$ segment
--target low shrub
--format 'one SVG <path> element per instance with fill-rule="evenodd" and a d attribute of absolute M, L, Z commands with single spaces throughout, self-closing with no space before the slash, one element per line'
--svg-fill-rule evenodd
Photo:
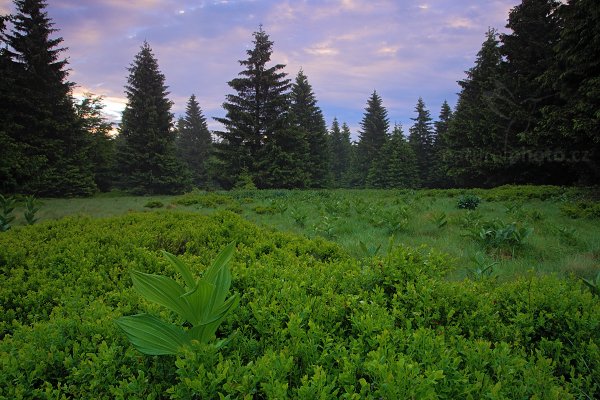
<path fill-rule="evenodd" d="M 481 202 L 481 198 L 475 195 L 469 194 L 465 195 L 460 196 L 457 202 L 457 207 L 460 209 L 474 210 L 478 207 Z"/>
<path fill-rule="evenodd" d="M 79 217 L 16 227 L 0 236 L 0 366 L 0 398 L 68 398 L 89 399 L 144 398 L 152 399 L 229 398 L 357 399 L 362 398 L 480 398 L 484 392 L 491 398 L 540 398 L 557 399 L 596 398 L 600 397 L 600 299 L 585 288 L 581 280 L 531 276 L 508 283 L 489 279 L 450 281 L 443 278 L 454 266 L 448 257 L 426 248 L 392 247 L 381 257 L 375 252 L 360 260 L 353 259 L 338 246 L 319 238 L 314 240 L 262 229 L 229 212 L 218 212 L 208 216 L 175 211 L 134 213 L 120 217 L 101 219 Z M 191 267 L 193 274 L 202 276 L 222 248 L 234 241 L 238 244 L 231 262 L 232 292 L 240 295 L 240 304 L 217 328 L 216 339 L 231 339 L 220 349 L 209 343 L 194 343 L 177 356 L 148 356 L 139 354 L 113 322 L 120 317 L 144 312 L 178 324 L 176 316 L 134 292 L 129 274 L 133 269 L 149 274 L 163 275 L 182 283 L 160 251 L 166 250 Z"/>
<path fill-rule="evenodd" d="M 273 215 L 277 213 L 277 209 L 271 206 L 261 206 L 259 205 L 252 208 L 252 209 L 256 214 L 263 215 Z"/>
<path fill-rule="evenodd" d="M 143 206 L 146 208 L 160 208 L 164 207 L 164 205 L 161 201 L 155 200 L 151 200 L 153 201 L 149 201 Z"/>
<path fill-rule="evenodd" d="M 600 202 L 584 201 L 579 201 L 577 202 L 567 202 L 561 205 L 560 209 L 563 214 L 573 219 L 584 218 L 596 219 L 600 218 Z"/>
<path fill-rule="evenodd" d="M 533 228 L 525 226 L 519 226 L 515 223 L 505 223 L 499 220 L 481 222 L 469 229 L 465 236 L 469 237 L 482 245 L 486 250 L 491 251 L 506 250 L 510 251 L 512 256 L 514 257 L 516 250 L 522 247 L 528 238 L 533 232 Z"/>
<path fill-rule="evenodd" d="M 208 208 L 216 208 L 220 206 L 226 206 L 230 205 L 235 202 L 230 196 L 216 193 L 212 192 L 207 194 L 198 191 L 194 191 L 180 196 L 174 200 L 174 203 L 177 204 L 186 206 L 197 205 Z"/>

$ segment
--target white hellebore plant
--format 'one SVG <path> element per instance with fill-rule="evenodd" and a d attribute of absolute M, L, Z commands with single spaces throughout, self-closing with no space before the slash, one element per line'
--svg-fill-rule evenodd
<path fill-rule="evenodd" d="M 143 273 L 135 270 L 131 273 L 134 289 L 146 299 L 161 305 L 173 311 L 192 326 L 188 329 L 169 323 L 149 314 L 141 314 L 121 317 L 116 322 L 137 350 L 145 354 L 152 355 L 171 355 L 180 353 L 183 348 L 188 346 L 195 340 L 205 344 L 214 339 L 216 330 L 221 322 L 239 304 L 239 296 L 236 294 L 226 299 L 231 282 L 231 275 L 228 265 L 234 253 L 236 243 L 231 243 L 222 251 L 200 279 L 195 279 L 186 265 L 174 255 L 163 250 L 164 255 L 183 278 L 184 286 L 172 279 L 164 276 Z"/>

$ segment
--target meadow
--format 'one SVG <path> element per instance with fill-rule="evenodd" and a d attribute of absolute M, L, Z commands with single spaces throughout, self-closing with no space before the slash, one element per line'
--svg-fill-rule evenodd
<path fill-rule="evenodd" d="M 192 192 L 181 196 L 131 197 L 116 193 L 85 199 L 43 199 L 34 225 L 25 227 L 21 207 L 16 207 L 12 229 L 0 234 L 0 399 L 36 398 L 217 399 L 359 399 L 400 398 L 457 399 L 590 399 L 600 397 L 600 301 L 596 277 L 600 262 L 599 210 L 596 190 L 553 187 L 506 187 L 487 190 L 365 190 Z M 232 291 L 240 297 L 239 305 L 219 326 L 216 337 L 226 342 L 196 343 L 171 356 L 146 356 L 135 349 L 115 322 L 122 317 L 145 312 L 185 330 L 191 328 L 174 313 L 146 299 L 132 288 L 132 270 L 164 275 L 180 281 L 161 252 L 167 250 L 201 276 L 222 249 L 234 241 L 236 249 L 231 263 Z"/>
<path fill-rule="evenodd" d="M 310 238 L 322 237 L 339 244 L 355 258 L 385 254 L 392 246 L 401 245 L 417 248 L 423 246 L 446 253 L 454 266 L 450 276 L 460 280 L 483 266 L 494 265 L 487 271 L 501 279 L 533 273 L 556 273 L 563 276 L 574 275 L 592 279 L 600 269 L 600 207 L 597 203 L 598 192 L 594 189 L 577 189 L 548 186 L 506 186 L 490 190 L 479 189 L 433 190 L 280 190 L 213 192 L 194 192 L 181 196 L 130 196 L 114 192 L 92 198 L 60 199 L 46 199 L 37 215 L 40 221 L 57 219 L 69 215 L 103 217 L 154 210 L 186 210 L 206 215 L 218 210 L 228 210 L 268 229 L 294 233 Z M 487 228 L 501 236 L 501 229 L 514 223 L 517 228 L 530 229 L 530 233 L 517 243 L 488 243 L 480 237 L 481 230 Z M 458 208 L 460 197 L 473 195 L 480 199 L 480 204 L 473 210 Z M 22 210 L 16 209 L 16 224 L 23 224 Z"/>

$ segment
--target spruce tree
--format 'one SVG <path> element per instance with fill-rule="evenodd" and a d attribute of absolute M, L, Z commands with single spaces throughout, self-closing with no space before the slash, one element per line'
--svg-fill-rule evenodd
<path fill-rule="evenodd" d="M 493 186 L 510 182 L 505 179 L 507 144 L 505 140 L 506 122 L 504 111 L 500 108 L 503 104 L 497 104 L 495 93 L 501 80 L 501 65 L 502 57 L 496 31 L 491 28 L 486 35 L 486 39 L 477 55 L 475 66 L 466 72 L 467 78 L 459 82 L 461 90 L 454 115 L 450 123 L 446 137 L 447 141 L 444 151 L 444 158 L 445 169 L 452 178 L 454 184 L 461 186 Z"/>
<path fill-rule="evenodd" d="M 419 98 L 415 110 L 418 115 L 414 118 L 410 118 L 415 122 L 409 130 L 409 142 L 412 147 L 417 159 L 417 166 L 419 173 L 419 179 L 422 185 L 429 187 L 431 186 L 431 174 L 433 169 L 434 157 L 433 151 L 435 138 L 435 134 L 432 127 L 432 119 L 428 111 L 422 98 Z"/>
<path fill-rule="evenodd" d="M 342 154 L 342 159 L 346 161 L 342 178 L 342 184 L 345 188 L 357 186 L 353 182 L 353 177 L 357 175 L 355 171 L 356 171 L 357 167 L 356 158 L 356 143 L 351 140 L 351 132 L 349 127 L 346 122 L 343 122 L 341 130 L 342 142 L 342 146 L 344 150 Z"/>
<path fill-rule="evenodd" d="M 417 161 L 413 148 L 407 141 L 403 134 L 401 125 L 395 125 L 391 135 L 382 148 L 379 157 L 373 162 L 367 178 L 367 186 L 374 188 L 383 188 L 387 189 L 396 188 L 414 188 L 419 187 L 419 179 Z"/>
<path fill-rule="evenodd" d="M 13 133 L 19 128 L 15 124 L 14 106 L 18 100 L 19 96 L 16 90 L 14 69 L 15 71 L 15 64 L 12 60 L 8 51 L 8 45 L 6 36 L 7 30 L 6 24 L 10 17 L 0 15 L 0 75 L 2 78 L 0 80 L 0 193 L 12 193 L 16 191 L 18 187 L 19 177 L 19 172 L 26 163 L 24 152 L 21 144 L 16 140 L 18 136 Z"/>
<path fill-rule="evenodd" d="M 221 183 L 226 187 L 232 188 L 241 175 L 250 175 L 257 187 L 261 188 L 283 186 L 289 186 L 293 180 L 298 185 L 298 180 L 307 181 L 304 165 L 306 152 L 301 148 L 306 141 L 303 133 L 296 129 L 292 129 L 289 98 L 290 82 L 283 70 L 285 65 L 279 64 L 268 66 L 271 58 L 273 43 L 261 26 L 258 31 L 253 33 L 253 48 L 247 50 L 248 59 L 238 61 L 245 68 L 238 77 L 227 83 L 236 93 L 227 95 L 227 100 L 223 105 L 227 115 L 223 118 L 215 118 L 225 126 L 225 131 L 215 132 L 221 139 L 216 148 L 222 167 Z"/>
<path fill-rule="evenodd" d="M 91 141 L 89 156 L 92 166 L 94 181 L 99 190 L 105 192 L 112 189 L 114 182 L 115 142 L 111 135 L 113 124 L 107 121 L 103 113 L 104 105 L 102 96 L 96 96 L 91 93 L 85 93 L 81 102 L 75 104 L 76 112 L 82 130 L 87 133 Z"/>
<path fill-rule="evenodd" d="M 291 109 L 293 116 L 293 120 L 296 128 L 303 132 L 308 144 L 309 151 L 306 158 L 306 168 L 309 175 L 309 186 L 315 188 L 324 188 L 330 185 L 329 167 L 330 159 L 329 145 L 327 135 L 327 127 L 321 109 L 317 106 L 317 102 L 311 86 L 305 74 L 300 70 L 292 87 L 291 96 Z"/>
<path fill-rule="evenodd" d="M 448 138 L 447 138 L 450 121 L 452 117 L 452 111 L 446 100 L 442 104 L 438 120 L 434 122 L 435 136 L 434 134 L 433 159 L 432 170 L 430 176 L 430 183 L 432 187 L 446 188 L 450 186 L 444 165 L 443 158 Z"/>
<path fill-rule="evenodd" d="M 420 182 L 417 158 L 412 146 L 408 142 L 404 136 L 401 125 L 396 125 L 387 144 L 389 148 L 389 157 L 386 172 L 387 188 L 416 188 L 420 186 Z"/>
<path fill-rule="evenodd" d="M 541 126 L 542 111 L 545 107 L 555 105 L 559 99 L 556 89 L 551 86 L 540 84 L 555 62 L 555 53 L 554 48 L 559 41 L 561 20 L 558 10 L 561 3 L 556 0 L 524 0 L 510 11 L 507 26 L 511 31 L 500 36 L 502 53 L 504 60 L 502 64 L 502 76 L 495 94 L 498 102 L 502 103 L 503 112 L 506 122 L 504 144 L 510 164 L 504 172 L 504 176 L 515 175 L 512 181 L 532 183 L 560 183 L 560 175 L 569 174 L 568 165 L 547 160 L 531 160 L 525 155 L 560 147 L 560 141 L 553 140 L 547 135 L 548 130 Z"/>
<path fill-rule="evenodd" d="M 348 175 L 350 171 L 351 151 L 350 132 L 346 123 L 344 123 L 341 130 L 337 118 L 334 118 L 330 132 L 330 149 L 331 153 L 330 157 L 331 161 L 331 174 L 333 187 L 339 188 L 348 186 Z"/>
<path fill-rule="evenodd" d="M 188 99 L 185 116 L 178 121 L 177 128 L 177 138 L 176 142 L 177 154 L 191 172 L 193 184 L 197 187 L 202 188 L 206 188 L 210 186 L 210 179 L 208 169 L 208 164 L 212 151 L 212 138 L 205 119 L 194 94 Z"/>
<path fill-rule="evenodd" d="M 79 128 L 71 91 L 73 84 L 67 81 L 67 60 L 60 58 L 62 38 L 50 38 L 57 31 L 45 10 L 46 2 L 42 0 L 15 0 L 16 15 L 12 18 L 12 29 L 3 40 L 8 46 L 2 51 L 3 69 L 8 67 L 9 107 L 1 110 L 10 127 L 5 133 L 20 154 L 13 158 L 18 164 L 13 168 L 11 180 L 15 190 L 26 193 L 34 193 L 41 196 L 67 196 L 90 195 L 96 190 L 88 154 L 91 144 L 89 136 Z"/>
<path fill-rule="evenodd" d="M 144 42 L 129 69 L 128 83 L 125 88 L 128 101 L 123 114 L 117 150 L 117 165 L 120 175 L 120 185 L 122 189 L 138 194 L 168 194 L 179 193 L 190 187 L 190 178 L 189 173 L 175 156 L 174 135 L 171 131 L 172 115 L 170 110 L 172 103 L 167 97 L 168 93 L 164 75 L 160 72 L 158 63 L 148 43 Z"/>
<path fill-rule="evenodd" d="M 389 122 L 387 111 L 383 106 L 381 97 L 374 91 L 368 100 L 364 115 L 360 124 L 361 128 L 359 132 L 359 141 L 357 147 L 357 164 L 359 174 L 358 179 L 358 186 L 365 186 L 368 173 L 371 167 L 372 162 L 379 157 L 379 153 L 386 141 L 388 136 Z"/>
<path fill-rule="evenodd" d="M 584 183 L 597 184 L 600 180 L 600 111 L 600 39 L 600 2 L 593 0 L 570 0 L 559 9 L 562 28 L 559 40 L 555 47 L 555 62 L 543 81 L 559 93 L 559 103 L 544 107 L 544 122 L 539 132 L 541 141 L 561 144 L 563 155 L 570 167 L 571 177 Z"/>

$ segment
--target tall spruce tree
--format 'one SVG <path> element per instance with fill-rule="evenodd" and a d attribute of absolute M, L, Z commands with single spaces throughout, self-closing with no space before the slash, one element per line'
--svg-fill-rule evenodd
<path fill-rule="evenodd" d="M 212 138 L 206 120 L 196 99 L 195 95 L 192 95 L 187 102 L 185 116 L 178 121 L 177 128 L 177 138 L 176 142 L 177 154 L 191 172 L 193 184 L 197 187 L 202 188 L 206 188 L 210 186 L 210 178 L 208 170 L 208 164 L 212 151 Z"/>
<path fill-rule="evenodd" d="M 179 193 L 190 187 L 190 178 L 189 173 L 175 156 L 175 136 L 171 131 L 172 120 L 171 107 L 172 103 L 167 97 L 168 93 L 164 75 L 160 72 L 158 63 L 148 43 L 144 42 L 129 69 L 128 83 L 125 88 L 128 101 L 123 114 L 117 149 L 117 165 L 120 175 L 120 186 L 125 190 L 138 194 L 168 194 Z"/>
<path fill-rule="evenodd" d="M 7 28 L 6 24 L 11 17 L 0 15 L 0 75 L 2 77 L 0 80 L 0 193 L 11 193 L 16 191 L 18 187 L 19 177 L 19 172 L 26 163 L 24 152 L 21 144 L 16 140 L 15 129 L 19 129 L 15 125 L 14 105 L 19 97 L 16 90 L 14 69 L 15 65 L 10 56 L 8 49 L 7 36 Z"/>
<path fill-rule="evenodd" d="M 508 144 L 505 139 L 506 129 L 505 111 L 500 108 L 503 104 L 497 104 L 495 94 L 502 77 L 501 70 L 502 58 L 496 31 L 490 28 L 486 35 L 486 39 L 477 55 L 475 66 L 466 72 L 467 78 L 459 82 L 461 90 L 455 112 L 449 126 L 444 154 L 445 168 L 457 186 L 492 186 L 510 182 L 505 176 L 507 161 Z"/>
<path fill-rule="evenodd" d="M 555 62 L 544 78 L 544 83 L 559 93 L 559 103 L 544 107 L 544 122 L 538 132 L 541 141 L 561 144 L 563 155 L 570 166 L 571 177 L 584 183 L 593 184 L 600 182 L 600 114 L 600 42 L 600 2 L 592 0 L 569 0 L 559 11 L 562 28 L 559 40 L 555 47 Z"/>
<path fill-rule="evenodd" d="M 409 142 L 416 156 L 419 179 L 422 185 L 429 187 L 431 186 L 431 176 L 433 168 L 434 158 L 433 152 L 434 148 L 435 134 L 432 127 L 432 119 L 428 111 L 422 98 L 419 98 L 415 110 L 417 114 L 416 118 L 411 118 L 414 122 L 413 126 L 409 129 Z"/>
<path fill-rule="evenodd" d="M 358 181 L 358 186 L 365 186 L 368 173 L 371 168 L 372 161 L 379 157 L 379 153 L 388 138 L 389 120 L 387 115 L 387 111 L 383 106 L 381 97 L 374 91 L 368 100 L 364 115 L 360 124 L 359 139 L 357 146 L 357 157 L 358 167 L 357 172 L 359 172 Z"/>
<path fill-rule="evenodd" d="M 432 170 L 430 176 L 430 183 L 432 187 L 446 188 L 450 186 L 444 165 L 443 156 L 444 158 L 444 152 L 447 145 L 447 136 L 451 118 L 452 118 L 452 111 L 446 99 L 442 104 L 438 120 L 434 122 L 435 138 L 433 148 L 433 159 Z"/>
<path fill-rule="evenodd" d="M 306 168 L 309 175 L 309 186 L 315 188 L 321 188 L 328 187 L 330 183 L 329 167 L 330 159 L 329 145 L 327 135 L 327 127 L 321 110 L 318 106 L 312 87 L 308 81 L 307 77 L 302 70 L 300 70 L 292 86 L 291 97 L 291 109 L 295 126 L 299 130 L 303 133 L 308 145 L 308 150 Z"/>
<path fill-rule="evenodd" d="M 19 154 L 10 158 L 17 164 L 9 172 L 14 191 L 33 193 L 43 196 L 75 196 L 92 194 L 96 189 L 93 179 L 92 167 L 88 155 L 91 144 L 89 136 L 79 128 L 71 91 L 73 84 L 67 81 L 67 60 L 60 58 L 62 38 L 50 38 L 57 31 L 45 10 L 46 2 L 42 0 L 14 0 L 16 13 L 12 19 L 12 30 L 3 39 L 7 45 L 2 52 L 3 68 L 7 68 L 9 106 L 0 110 L 9 126 L 3 135 Z"/>
<path fill-rule="evenodd" d="M 554 150 L 560 146 L 560 142 L 552 140 L 546 135 L 546 129 L 540 126 L 543 108 L 557 103 L 559 97 L 554 87 L 542 85 L 541 81 L 555 62 L 555 47 L 559 40 L 561 20 L 559 16 L 558 9 L 561 3 L 556 0 L 524 0 L 510 11 L 507 26 L 511 31 L 500 36 L 502 53 L 504 57 L 502 77 L 495 94 L 497 102 L 501 103 L 506 123 L 504 144 L 511 164 L 504 170 L 504 175 L 515 174 L 514 181 L 532 183 L 564 183 L 565 176 L 571 175 L 567 164 L 547 159 L 536 160 L 526 156 L 539 151 Z"/>
<path fill-rule="evenodd" d="M 352 147 L 350 139 L 350 130 L 345 122 L 341 130 L 337 118 L 334 118 L 330 132 L 330 150 L 332 186 L 337 188 L 346 187 L 348 186 L 348 175 L 350 171 L 350 167 Z"/>
<path fill-rule="evenodd" d="M 261 26 L 258 31 L 253 33 L 253 48 L 247 50 L 248 59 L 238 61 L 245 68 L 238 76 L 227 84 L 237 93 L 227 95 L 227 100 L 223 105 L 227 115 L 223 118 L 215 118 L 225 126 L 225 131 L 215 132 L 222 140 L 216 146 L 217 155 L 222 165 L 222 175 L 220 180 L 223 186 L 232 187 L 240 177 L 249 175 L 258 188 L 276 187 L 303 186 L 308 180 L 304 165 L 307 152 L 305 148 L 306 139 L 301 131 L 292 126 L 289 109 L 290 105 L 289 92 L 291 84 L 283 70 L 285 66 L 281 64 L 267 65 L 270 61 L 273 43 Z"/>

